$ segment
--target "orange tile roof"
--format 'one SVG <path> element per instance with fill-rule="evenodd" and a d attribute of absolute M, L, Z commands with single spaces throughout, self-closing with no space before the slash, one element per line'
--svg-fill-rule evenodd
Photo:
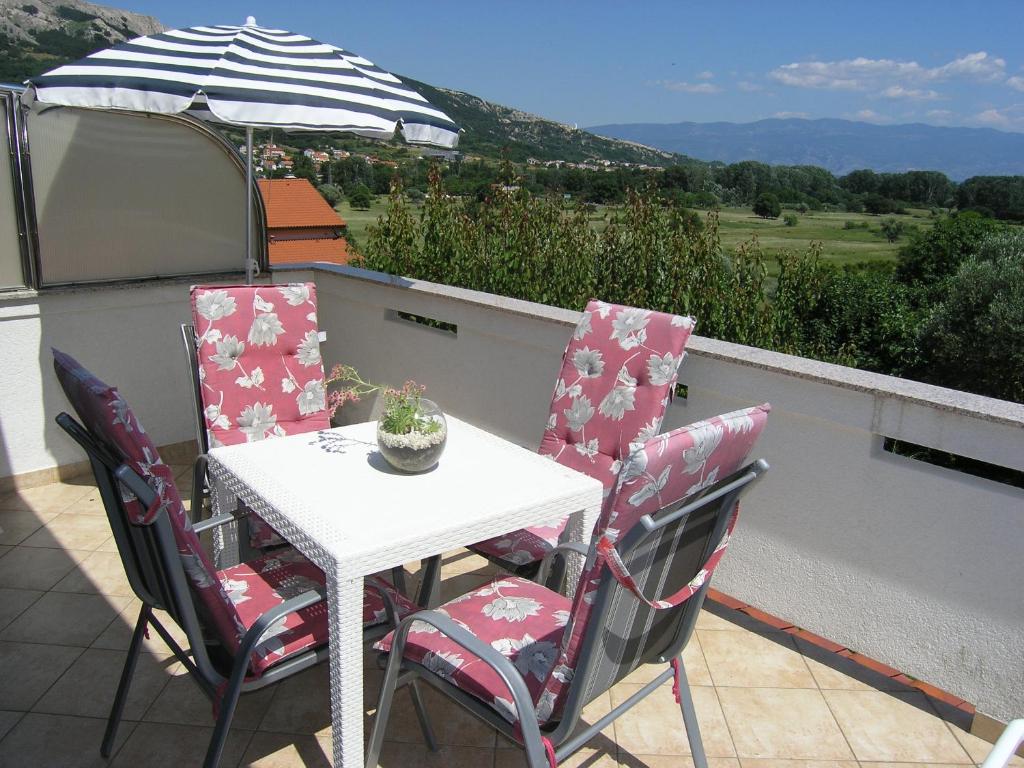
<path fill-rule="evenodd" d="M 258 183 L 267 213 L 267 226 L 270 230 L 282 227 L 310 227 L 319 226 L 340 227 L 346 225 L 343 220 L 320 195 L 310 182 L 305 179 L 259 179 Z"/>
<path fill-rule="evenodd" d="M 288 240 L 269 243 L 269 260 L 272 265 L 279 264 L 313 262 L 326 262 L 336 264 L 347 264 L 350 258 L 345 239 L 322 239 Z"/>

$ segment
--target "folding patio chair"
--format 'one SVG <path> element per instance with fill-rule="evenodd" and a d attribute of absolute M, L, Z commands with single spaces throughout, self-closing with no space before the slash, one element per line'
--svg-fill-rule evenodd
<path fill-rule="evenodd" d="M 658 435 L 667 406 L 672 399 L 686 344 L 695 324 L 692 318 L 590 300 L 564 352 L 539 453 L 602 481 L 606 495 L 611 491 L 622 463 L 634 443 Z M 545 525 L 523 529 L 473 545 L 470 549 L 512 573 L 529 577 L 535 574 L 543 557 L 557 545 L 568 519 L 560 519 Z"/>
<path fill-rule="evenodd" d="M 152 625 L 213 703 L 216 722 L 204 765 L 209 768 L 218 764 L 240 694 L 267 686 L 327 659 L 328 632 L 324 574 L 290 547 L 279 548 L 265 557 L 215 571 L 197 535 L 236 519 L 226 512 L 194 526 L 186 513 L 169 468 L 161 460 L 151 440 L 119 393 L 92 375 L 69 356 L 54 349 L 55 374 L 81 422 L 62 412 L 56 422 L 85 450 L 88 455 L 129 583 L 142 604 L 100 751 L 108 758 L 120 721 L 143 637 Z M 397 625 L 398 619 L 416 610 L 416 606 L 383 580 L 372 576 L 365 584 L 363 610 L 364 636 L 371 640 Z M 189 651 L 183 650 L 153 613 L 163 609 L 188 638 Z M 426 740 L 434 741 L 418 691 L 412 691 L 413 700 Z"/>
<path fill-rule="evenodd" d="M 501 577 L 440 607 L 402 620 L 399 628 L 374 646 L 390 653 L 367 754 L 367 766 L 376 766 L 396 686 L 423 679 L 524 747 L 530 768 L 554 766 L 673 676 L 695 765 L 705 768 L 706 762 L 681 654 L 693 631 L 712 573 L 723 555 L 737 520 L 739 498 L 768 468 L 762 460 L 740 468 L 764 426 L 769 408 L 765 405 L 720 416 L 649 439 L 628 456 L 614 492 L 605 505 L 573 599 L 517 576 Z M 655 661 L 666 665 L 665 671 L 595 723 L 573 735 L 584 706 L 641 665 Z"/>

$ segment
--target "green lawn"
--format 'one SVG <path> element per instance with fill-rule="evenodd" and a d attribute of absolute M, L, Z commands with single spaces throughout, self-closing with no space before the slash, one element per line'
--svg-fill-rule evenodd
<path fill-rule="evenodd" d="M 798 215 L 797 226 L 786 227 L 782 218 L 770 220 L 757 217 L 747 208 L 725 208 L 720 211 L 720 237 L 725 250 L 729 252 L 737 245 L 756 234 L 769 264 L 769 274 L 777 274 L 776 257 L 783 251 L 805 251 L 813 240 L 823 243 L 823 258 L 842 264 L 878 260 L 894 260 L 899 249 L 907 240 L 906 234 L 892 244 L 879 234 L 879 224 L 884 217 L 863 214 L 810 212 Z M 346 200 L 337 206 L 338 212 L 347 223 L 359 246 L 364 247 L 367 241 L 367 229 L 386 211 L 387 199 L 381 195 L 368 210 L 353 210 Z M 907 225 L 925 229 L 932 227 L 932 220 L 926 211 L 912 210 L 906 214 L 894 217 Z M 591 216 L 592 225 L 599 231 L 605 227 L 605 218 L 613 209 L 600 206 L 597 213 Z M 846 221 L 867 222 L 868 228 L 843 229 Z"/>

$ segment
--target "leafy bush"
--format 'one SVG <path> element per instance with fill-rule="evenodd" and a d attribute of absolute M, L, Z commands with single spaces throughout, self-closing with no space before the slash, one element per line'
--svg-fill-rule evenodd
<path fill-rule="evenodd" d="M 357 209 L 365 210 L 369 209 L 373 201 L 373 196 L 369 188 L 365 184 L 359 183 L 352 191 L 349 195 L 349 201 L 352 208 Z"/>
<path fill-rule="evenodd" d="M 928 353 L 915 373 L 930 382 L 1004 399 L 1024 402 L 1024 232 L 990 234 L 981 244 L 978 254 L 963 261 L 949 281 L 947 293 L 933 309 L 921 328 L 919 346 Z"/>
<path fill-rule="evenodd" d="M 879 230 L 882 235 L 891 243 L 895 242 L 903 234 L 905 227 L 905 223 L 894 218 L 888 218 L 881 222 Z"/>
<path fill-rule="evenodd" d="M 844 230 L 864 229 L 869 229 L 869 223 L 865 221 L 861 221 L 845 220 L 843 227 Z"/>
<path fill-rule="evenodd" d="M 331 207 L 335 207 L 342 200 L 343 194 L 341 188 L 333 184 L 322 184 L 317 187 L 317 189 L 325 200 Z"/>
<path fill-rule="evenodd" d="M 878 194 L 871 194 L 866 196 L 863 202 L 864 210 L 870 214 L 876 215 L 880 215 L 896 213 L 899 207 L 896 201 Z"/>
<path fill-rule="evenodd" d="M 785 214 L 783 218 L 785 226 L 789 227 L 793 227 L 797 225 L 799 221 L 797 215 L 793 214 Z"/>
<path fill-rule="evenodd" d="M 939 282 L 957 271 L 961 262 L 977 251 L 981 244 L 992 235 L 1004 231 L 1006 226 L 972 213 L 962 213 L 957 215 L 939 219 L 931 229 L 913 237 L 909 243 L 900 250 L 897 276 L 903 283 L 920 285 L 927 296 L 934 297 L 942 292 Z"/>

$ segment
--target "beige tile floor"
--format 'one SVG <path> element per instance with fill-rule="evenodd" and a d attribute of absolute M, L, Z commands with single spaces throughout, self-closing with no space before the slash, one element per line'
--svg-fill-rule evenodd
<path fill-rule="evenodd" d="M 212 729 L 211 707 L 154 633 L 138 666 L 115 753 L 109 762 L 99 756 L 99 745 L 138 606 L 125 579 L 96 490 L 84 481 L 49 485 L 0 497 L 0 766 L 198 766 Z M 972 765 L 982 761 L 990 746 L 966 733 L 962 713 L 942 711 L 924 695 L 723 608 L 704 610 L 685 658 L 711 768 L 880 768 Z M 327 667 L 323 665 L 281 684 L 243 698 L 222 766 L 329 766 L 330 738 Z M 385 768 L 432 766 L 524 766 L 519 749 L 428 689 L 426 695 L 442 750 L 432 754 L 424 747 L 406 696 L 399 697 L 379 764 Z M 565 765 L 666 768 L 693 765 L 679 713 L 667 684 L 604 731 Z M 483 561 L 462 551 L 445 557 L 444 597 L 450 597 L 481 582 L 490 572 Z M 592 721 L 636 690 L 658 670 L 643 668 L 591 704 L 585 714 Z M 381 674 L 368 656 L 365 692 L 368 723 Z"/>

